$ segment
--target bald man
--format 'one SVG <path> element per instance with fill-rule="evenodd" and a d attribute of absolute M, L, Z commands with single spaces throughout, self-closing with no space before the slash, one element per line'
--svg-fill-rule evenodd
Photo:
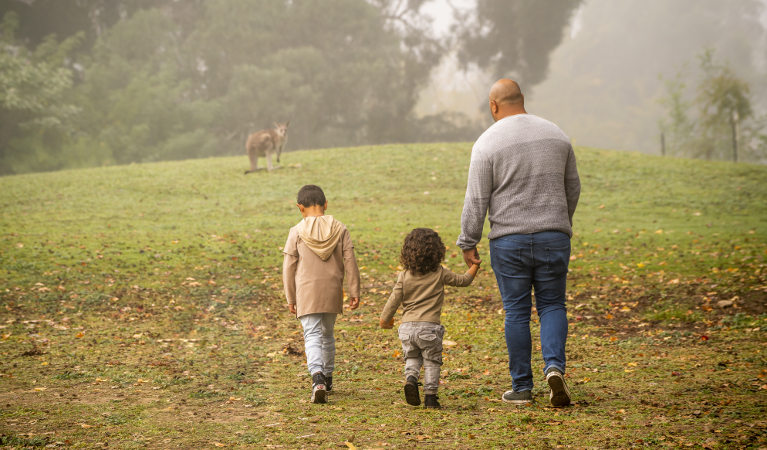
<path fill-rule="evenodd" d="M 505 310 L 505 336 L 509 358 L 509 368 L 513 388 L 503 394 L 502 399 L 513 404 L 532 403 L 533 375 L 531 364 L 531 347 L 530 322 L 533 290 L 541 326 L 540 336 L 545 378 L 551 390 L 549 400 L 554 407 L 570 405 L 570 393 L 564 378 L 566 365 L 565 346 L 568 327 L 565 304 L 572 221 L 580 193 L 580 185 L 573 148 L 567 135 L 553 123 L 526 112 L 523 95 L 517 83 L 509 79 L 500 79 L 492 87 L 489 94 L 489 108 L 495 123 L 480 136 L 473 146 L 461 223 L 461 233 L 457 242 L 468 265 L 480 262 L 476 248 L 481 239 L 486 213 L 490 223 L 489 241 L 491 261 Z"/>

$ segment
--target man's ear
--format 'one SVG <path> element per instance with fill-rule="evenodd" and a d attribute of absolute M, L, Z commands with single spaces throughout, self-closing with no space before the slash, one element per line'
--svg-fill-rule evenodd
<path fill-rule="evenodd" d="M 490 110 L 492 115 L 494 116 L 498 113 L 499 107 L 496 101 L 492 100 L 490 100 L 489 103 Z"/>
<path fill-rule="evenodd" d="M 296 205 L 301 212 L 304 212 L 305 207 L 302 205 L 298 203 Z"/>
<path fill-rule="evenodd" d="M 328 206 L 328 201 L 326 201 L 323 207 L 323 210 L 327 210 Z"/>

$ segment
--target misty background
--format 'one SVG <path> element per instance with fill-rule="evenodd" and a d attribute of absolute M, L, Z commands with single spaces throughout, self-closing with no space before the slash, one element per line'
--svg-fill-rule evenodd
<path fill-rule="evenodd" d="M 0 174 L 226 155 L 243 155 L 247 134 L 290 119 L 288 150 L 400 142 L 473 141 L 491 122 L 487 109 L 487 90 L 501 76 L 520 81 L 529 111 L 558 123 L 577 145 L 711 159 L 767 163 L 767 0 L 570 0 L 0 0 Z"/>

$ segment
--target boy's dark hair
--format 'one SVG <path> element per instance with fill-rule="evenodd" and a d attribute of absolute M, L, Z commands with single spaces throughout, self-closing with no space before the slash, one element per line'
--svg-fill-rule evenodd
<path fill-rule="evenodd" d="M 429 273 L 439 269 L 444 258 L 446 249 L 439 235 L 433 230 L 426 228 L 415 228 L 406 237 L 401 252 L 400 261 L 404 269 L 409 271 L 414 274 L 418 273 L 423 274 Z"/>
<path fill-rule="evenodd" d="M 320 187 L 315 185 L 304 185 L 299 191 L 297 197 L 297 203 L 305 207 L 310 207 L 315 205 L 324 206 L 326 202 L 326 199 L 324 193 Z"/>

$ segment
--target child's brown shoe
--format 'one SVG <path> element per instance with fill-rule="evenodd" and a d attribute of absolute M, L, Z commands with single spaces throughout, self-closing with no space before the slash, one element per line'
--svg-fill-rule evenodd
<path fill-rule="evenodd" d="M 408 376 L 404 388 L 405 397 L 406 401 L 409 405 L 416 406 L 420 405 L 421 401 L 418 386 L 418 382 L 416 378 L 412 376 Z"/>
<path fill-rule="evenodd" d="M 438 396 L 435 394 L 426 394 L 424 400 L 424 407 L 428 409 L 439 409 L 442 407 L 441 406 L 438 401 Z"/>

